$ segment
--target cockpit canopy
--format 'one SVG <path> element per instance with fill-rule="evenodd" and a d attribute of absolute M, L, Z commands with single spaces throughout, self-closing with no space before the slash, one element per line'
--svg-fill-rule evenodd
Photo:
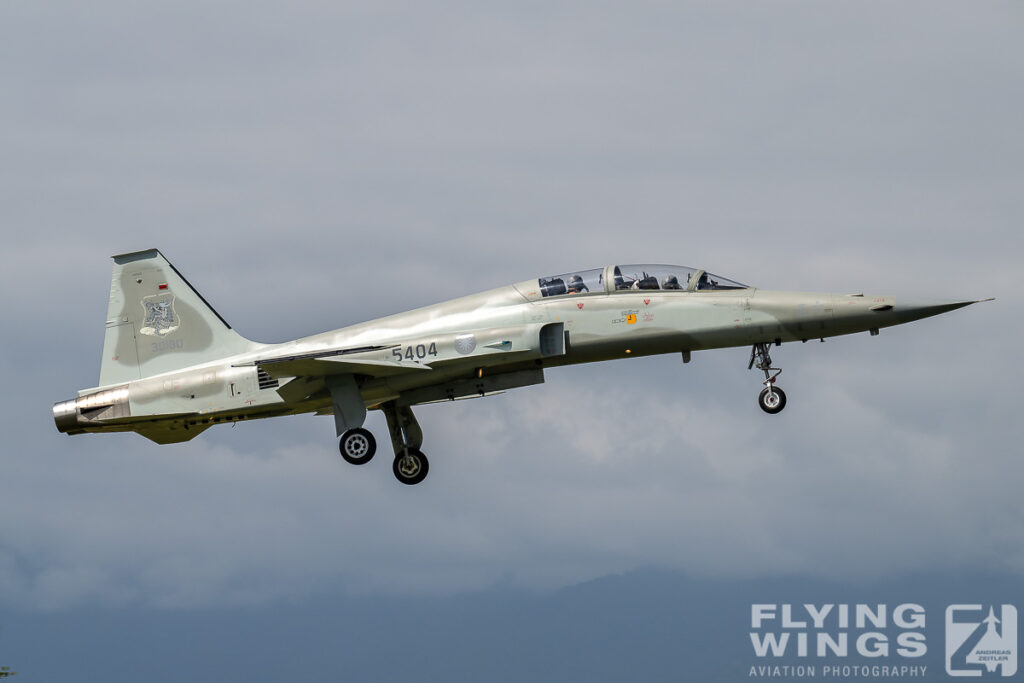
<path fill-rule="evenodd" d="M 604 268 L 581 271 L 567 274 L 539 278 L 540 294 L 545 297 L 567 294 L 596 293 L 602 293 L 606 290 L 603 281 Z"/>
<path fill-rule="evenodd" d="M 709 273 L 704 270 L 684 266 L 639 264 L 641 265 L 619 265 L 538 278 L 541 297 L 557 296 L 570 294 L 609 293 L 637 290 L 711 291 L 747 289 L 749 286 Z"/>

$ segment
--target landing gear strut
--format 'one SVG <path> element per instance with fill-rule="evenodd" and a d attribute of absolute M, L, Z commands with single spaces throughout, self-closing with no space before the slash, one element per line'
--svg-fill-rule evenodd
<path fill-rule="evenodd" d="M 420 449 L 423 437 L 421 429 L 409 406 L 398 406 L 392 401 L 381 406 L 386 418 L 395 455 L 393 466 L 393 472 L 398 481 L 404 484 L 413 485 L 420 483 L 426 478 L 429 470 L 429 462 L 426 456 Z"/>
<path fill-rule="evenodd" d="M 776 379 L 782 372 L 781 368 L 773 368 L 769 351 L 770 345 L 766 343 L 753 344 L 748 370 L 756 367 L 765 373 L 764 389 L 760 393 L 758 402 L 762 410 L 770 414 L 780 413 L 786 405 L 786 396 L 782 389 L 775 386 Z"/>

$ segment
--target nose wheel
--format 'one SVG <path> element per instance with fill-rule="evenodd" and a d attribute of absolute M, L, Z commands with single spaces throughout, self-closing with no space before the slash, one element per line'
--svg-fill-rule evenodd
<path fill-rule="evenodd" d="M 786 394 L 779 388 L 775 386 L 776 379 L 782 372 L 781 368 L 773 368 L 769 350 L 770 346 L 766 343 L 753 344 L 748 369 L 756 368 L 764 372 L 765 378 L 763 383 L 765 387 L 759 394 L 758 403 L 762 410 L 769 414 L 775 414 L 781 412 L 787 403 Z"/>
<path fill-rule="evenodd" d="M 761 391 L 758 399 L 761 409 L 767 413 L 771 414 L 775 414 L 781 411 L 786 405 L 786 396 L 782 389 L 775 387 L 767 387 Z"/>

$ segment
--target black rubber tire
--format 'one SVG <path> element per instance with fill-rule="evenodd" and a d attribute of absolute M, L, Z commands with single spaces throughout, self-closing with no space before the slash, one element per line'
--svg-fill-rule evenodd
<path fill-rule="evenodd" d="M 366 464 L 374 457 L 376 450 L 376 443 L 373 434 L 364 428 L 352 428 L 343 433 L 339 440 L 339 451 L 343 459 L 350 464 L 359 465 Z"/>
<path fill-rule="evenodd" d="M 775 396 L 774 400 L 769 399 L 769 389 L 765 388 L 760 394 L 758 399 L 758 403 L 762 410 L 770 414 L 776 414 L 782 411 L 786 405 L 787 400 L 786 395 L 780 387 L 772 387 L 771 391 Z"/>
<path fill-rule="evenodd" d="M 393 471 L 396 478 L 399 482 L 408 485 L 414 485 L 423 481 L 427 476 L 429 469 L 429 462 L 424 453 L 414 448 L 408 448 L 405 453 L 396 456 L 393 465 Z"/>

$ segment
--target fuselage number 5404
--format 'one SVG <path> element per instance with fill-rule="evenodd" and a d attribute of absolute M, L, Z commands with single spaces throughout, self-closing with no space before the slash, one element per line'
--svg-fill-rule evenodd
<path fill-rule="evenodd" d="M 392 349 L 392 354 L 397 361 L 405 360 L 410 361 L 421 360 L 429 356 L 438 356 L 436 344 L 433 342 L 428 345 L 424 344 L 420 344 L 401 347 L 396 347 Z"/>

